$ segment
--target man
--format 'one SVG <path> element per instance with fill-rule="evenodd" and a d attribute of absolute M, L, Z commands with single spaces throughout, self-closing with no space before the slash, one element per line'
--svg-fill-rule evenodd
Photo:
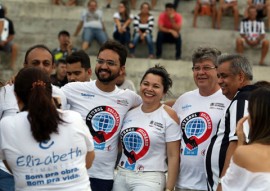
<path fill-rule="evenodd" d="M 158 24 L 158 31 L 156 45 L 156 56 L 157 58 L 161 58 L 162 54 L 162 47 L 163 43 L 174 43 L 176 47 L 175 46 L 176 50 L 175 56 L 176 60 L 181 59 L 181 49 L 182 43 L 181 36 L 180 32 L 182 24 L 182 16 L 178 13 L 176 12 L 173 4 L 171 3 L 166 3 L 165 7 L 165 11 L 163 12 L 159 15 Z"/>
<path fill-rule="evenodd" d="M 184 93 L 183 95 L 179 97 L 172 108 L 176 111 L 181 122 L 182 135 L 183 139 L 181 141 L 181 156 L 180 171 L 176 185 L 176 191 L 189 190 L 207 190 L 205 171 L 204 167 L 205 151 L 210 141 L 217 129 L 218 123 L 230 101 L 224 96 L 218 84 L 217 71 L 217 57 L 222 53 L 218 50 L 210 47 L 200 47 L 195 50 L 192 56 L 193 67 L 192 68 L 194 81 L 198 89 Z"/>
<path fill-rule="evenodd" d="M 248 114 L 247 108 L 249 95 L 252 90 L 255 89 L 255 86 L 250 85 L 253 77 L 252 68 L 248 60 L 244 57 L 240 55 L 230 54 L 226 55 L 223 55 L 219 57 L 217 70 L 218 82 L 221 88 L 222 92 L 228 99 L 232 100 L 226 111 L 220 121 L 218 127 L 216 134 L 212 138 L 207 151 L 206 156 L 206 167 L 208 186 L 208 190 L 214 191 L 221 190 L 220 179 L 225 173 L 227 169 L 232 155 L 237 145 L 236 126 L 239 119 Z"/>
<path fill-rule="evenodd" d="M 240 35 L 241 36 L 236 39 L 236 49 L 237 53 L 241 53 L 241 55 L 244 51 L 244 46 L 246 45 L 252 48 L 261 47 L 261 57 L 259 63 L 259 65 L 265 65 L 264 61 L 268 52 L 269 46 L 269 39 L 268 41 L 265 37 L 264 21 L 257 19 L 257 14 L 256 7 L 251 5 L 248 9 L 248 16 L 247 18 L 242 20 L 241 22 L 240 29 Z"/>
<path fill-rule="evenodd" d="M 24 67 L 38 67 L 42 69 L 50 75 L 53 69 L 54 65 L 54 60 L 53 56 L 51 52 L 46 46 L 42 45 L 36 45 L 31 47 L 26 51 L 26 52 L 24 60 Z M 5 95 L 0 97 L 5 97 L 4 104 L 5 102 L 4 106 L 0 104 L 0 107 L 4 107 L 3 110 L 2 117 L 6 116 L 15 115 L 19 110 L 14 92 L 14 86 L 12 85 L 6 85 L 5 88 L 8 91 L 0 91 L 6 94 Z M 14 189 L 14 181 L 13 177 L 9 172 L 1 161 L 0 164 L 0 179 L 1 191 L 13 191 Z M 60 108 L 66 109 L 67 107 L 66 100 L 65 96 L 61 90 L 55 86 L 52 86 L 52 96 L 59 102 L 55 104 Z"/>
<path fill-rule="evenodd" d="M 82 37 L 83 41 L 82 48 L 83 50 L 87 50 L 94 39 L 95 39 L 101 44 L 105 43 L 107 40 L 107 35 L 105 31 L 105 26 L 102 19 L 103 14 L 101 10 L 97 9 L 97 1 L 95 0 L 89 0 L 88 5 L 87 3 L 88 8 L 82 12 L 81 19 L 78 25 L 74 34 L 74 37 L 78 35 L 82 27 L 83 27 L 83 33 Z"/>
<path fill-rule="evenodd" d="M 257 19 L 263 20 L 266 16 L 267 18 L 267 30 L 269 33 L 270 25 L 270 0 L 247 0 L 247 4 L 249 8 L 251 6 L 255 6 L 257 11 Z M 248 8 L 245 11 L 244 16 L 245 18 L 248 17 Z"/>
<path fill-rule="evenodd" d="M 59 47 L 53 50 L 52 52 L 54 56 L 55 62 L 57 63 L 59 59 L 65 60 L 67 56 L 74 52 L 78 50 L 72 46 L 72 41 L 71 43 L 70 35 L 68 31 L 63 30 L 58 33 L 58 35 Z"/>
<path fill-rule="evenodd" d="M 0 5 L 0 51 L 5 51 L 3 52 L 11 53 L 10 66 L 11 69 L 14 70 L 16 69 L 16 60 L 17 56 L 18 48 L 17 44 L 13 43 L 13 40 L 15 36 L 15 32 L 14 28 L 13 23 L 11 20 L 6 17 L 5 17 L 7 13 L 7 8 L 2 5 Z"/>
<path fill-rule="evenodd" d="M 231 10 L 233 11 L 234 19 L 234 29 L 237 30 L 238 30 L 239 20 L 239 15 L 238 4 L 238 0 L 220 0 L 219 3 L 219 7 L 217 13 L 217 29 L 220 29 L 221 27 L 221 23 L 222 13 L 223 15 L 225 11 Z"/>
<path fill-rule="evenodd" d="M 66 60 L 67 62 L 67 76 L 68 82 L 72 82 L 79 81 L 81 82 L 90 81 L 90 80 L 92 73 L 90 59 L 88 55 L 82 50 L 80 50 L 80 51 L 72 53 L 72 54 L 68 56 Z"/>
<path fill-rule="evenodd" d="M 129 89 L 135 92 L 136 92 L 136 89 L 134 84 L 133 81 L 132 81 L 128 79 L 127 79 L 126 75 L 126 71 L 125 70 L 122 74 L 117 77 L 116 84 L 119 87 L 117 88 L 124 89 Z"/>
<path fill-rule="evenodd" d="M 122 74 L 125 68 L 127 53 L 125 46 L 116 41 L 108 41 L 100 47 L 97 57 L 97 61 L 95 69 L 97 80 L 86 82 L 77 82 L 69 83 L 62 88 L 62 89 L 66 96 L 71 109 L 80 113 L 82 117 L 86 122 L 94 139 L 95 153 L 96 154 L 95 159 L 89 173 L 92 191 L 111 191 L 113 185 L 114 169 L 117 155 L 119 134 L 123 119 L 127 111 L 141 103 L 141 98 L 136 93 L 129 90 L 122 90 L 116 87 L 116 83 L 117 77 Z"/>
<path fill-rule="evenodd" d="M 67 76 L 67 64 L 65 60 L 61 59 L 60 58 L 56 64 L 55 70 L 56 70 L 55 74 L 50 75 L 51 83 L 56 86 L 61 87 L 68 83 Z"/>

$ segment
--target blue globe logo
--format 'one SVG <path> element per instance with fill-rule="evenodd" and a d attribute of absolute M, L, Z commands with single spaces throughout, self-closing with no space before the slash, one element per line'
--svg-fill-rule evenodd
<path fill-rule="evenodd" d="M 114 119 L 109 113 L 105 112 L 101 112 L 97 114 L 93 117 L 92 121 L 93 119 L 93 128 L 97 131 L 111 132 L 111 131 L 113 128 L 115 124 Z"/>
<path fill-rule="evenodd" d="M 199 137 L 204 133 L 206 129 L 206 125 L 203 119 L 199 118 L 195 118 L 195 119 L 189 121 L 186 126 L 185 129 L 186 135 L 189 137 L 194 136 Z"/>
<path fill-rule="evenodd" d="M 129 151 L 139 151 L 141 148 L 143 143 L 142 138 L 139 134 L 135 133 L 129 133 L 125 135 L 123 139 L 124 144 L 127 150 L 127 151 L 131 152 Z"/>

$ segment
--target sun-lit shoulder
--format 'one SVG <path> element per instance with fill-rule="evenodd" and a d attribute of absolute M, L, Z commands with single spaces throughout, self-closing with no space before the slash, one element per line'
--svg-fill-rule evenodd
<path fill-rule="evenodd" d="M 245 145 L 237 147 L 233 155 L 233 160 L 235 164 L 248 170 L 253 172 L 268 171 L 267 168 L 268 168 L 267 165 L 270 164 L 270 162 L 261 163 L 261 161 L 268 161 L 269 155 L 266 154 L 267 152 L 264 145 L 253 144 L 251 145 Z"/>
<path fill-rule="evenodd" d="M 164 109 L 173 120 L 178 124 L 179 124 L 179 119 L 176 112 L 169 106 L 165 105 L 164 104 Z"/>

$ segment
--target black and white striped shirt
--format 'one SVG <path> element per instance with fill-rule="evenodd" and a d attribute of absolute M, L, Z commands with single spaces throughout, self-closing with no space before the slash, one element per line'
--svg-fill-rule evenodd
<path fill-rule="evenodd" d="M 153 15 L 149 15 L 147 22 L 148 23 L 142 23 L 141 20 L 139 13 L 138 15 L 134 16 L 133 21 L 134 32 L 138 32 L 140 29 L 142 33 L 146 32 L 151 34 L 154 26 L 154 19 Z"/>
<path fill-rule="evenodd" d="M 218 125 L 218 128 L 216 134 L 212 138 L 207 150 L 205 163 L 206 167 L 207 182 L 208 186 L 208 190 L 212 191 L 216 191 L 218 185 L 218 181 L 223 169 L 227 151 L 230 141 L 237 141 L 238 139 L 235 132 L 237 123 L 239 119 L 248 114 L 248 109 L 247 111 L 248 103 L 248 99 L 251 92 L 256 87 L 252 85 L 248 85 L 240 89 L 239 90 L 229 106 L 228 107 L 224 115 L 221 119 Z"/>
<path fill-rule="evenodd" d="M 252 21 L 248 19 L 244 19 L 241 21 L 240 28 L 240 34 L 242 34 L 248 37 L 249 40 L 256 40 L 260 35 L 265 34 L 265 26 L 263 21 L 259 19 Z"/>
<path fill-rule="evenodd" d="M 266 2 L 266 0 L 252 0 L 252 2 L 254 5 L 261 4 L 265 4 Z"/>

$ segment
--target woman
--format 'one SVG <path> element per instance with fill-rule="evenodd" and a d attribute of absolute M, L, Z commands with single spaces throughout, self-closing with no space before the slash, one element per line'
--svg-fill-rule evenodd
<path fill-rule="evenodd" d="M 119 162 L 118 168 L 118 172 L 115 179 L 113 187 L 113 191 L 163 191 L 166 187 L 166 190 L 173 190 L 178 175 L 180 144 L 180 132 L 179 121 L 176 113 L 168 106 L 161 104 L 162 97 L 167 93 L 168 89 L 172 86 L 172 82 L 165 68 L 161 66 L 156 66 L 147 70 L 142 79 L 140 85 L 140 92 L 143 102 L 141 105 L 128 112 L 124 120 L 120 135 L 122 146 L 122 156 Z M 168 170 L 168 177 L 166 182 L 165 174 Z M 166 159 L 168 159 L 168 165 L 167 167 Z"/>
<path fill-rule="evenodd" d="M 237 128 L 238 142 L 238 146 L 235 151 L 232 158 L 230 165 L 225 175 L 221 180 L 222 190 L 225 191 L 269 191 L 270 185 L 270 160 L 269 162 L 270 154 L 270 120 L 269 122 L 270 114 L 270 87 L 260 87 L 253 91 L 250 97 L 248 106 L 249 116 L 241 119 L 238 123 Z M 246 120 L 248 121 L 250 127 L 249 136 L 249 141 L 247 145 L 245 140 L 245 135 L 243 129 L 243 125 Z"/>
<path fill-rule="evenodd" d="M 119 4 L 118 8 L 118 12 L 114 13 L 113 17 L 115 25 L 115 28 L 113 34 L 113 38 L 121 43 L 122 44 L 127 46 L 130 41 L 130 31 L 129 24 L 131 23 L 132 17 L 131 15 L 130 17 L 129 9 L 127 4 L 125 1 L 121 1 Z"/>
<path fill-rule="evenodd" d="M 78 113 L 71 111 L 61 111 L 56 109 L 52 99 L 52 87 L 48 75 L 44 73 L 41 69 L 33 67 L 22 69 L 15 78 L 14 91 L 15 91 L 20 112 L 13 116 L 7 116 L 0 121 L 0 157 L 13 174 L 15 181 L 15 190 L 79 190 L 90 191 L 90 185 L 86 168 L 90 168 L 94 157 L 93 145 L 92 138 L 88 129 L 81 117 Z"/>
<path fill-rule="evenodd" d="M 140 13 L 133 18 L 133 24 L 134 28 L 133 39 L 131 43 L 129 45 L 131 57 L 134 57 L 135 49 L 137 45 L 140 41 L 142 42 L 146 42 L 148 46 L 149 56 L 147 57 L 152 58 L 154 58 L 154 49 L 152 37 L 152 33 L 154 25 L 154 17 L 149 12 L 151 8 L 149 3 L 145 2 L 141 4 Z"/>

